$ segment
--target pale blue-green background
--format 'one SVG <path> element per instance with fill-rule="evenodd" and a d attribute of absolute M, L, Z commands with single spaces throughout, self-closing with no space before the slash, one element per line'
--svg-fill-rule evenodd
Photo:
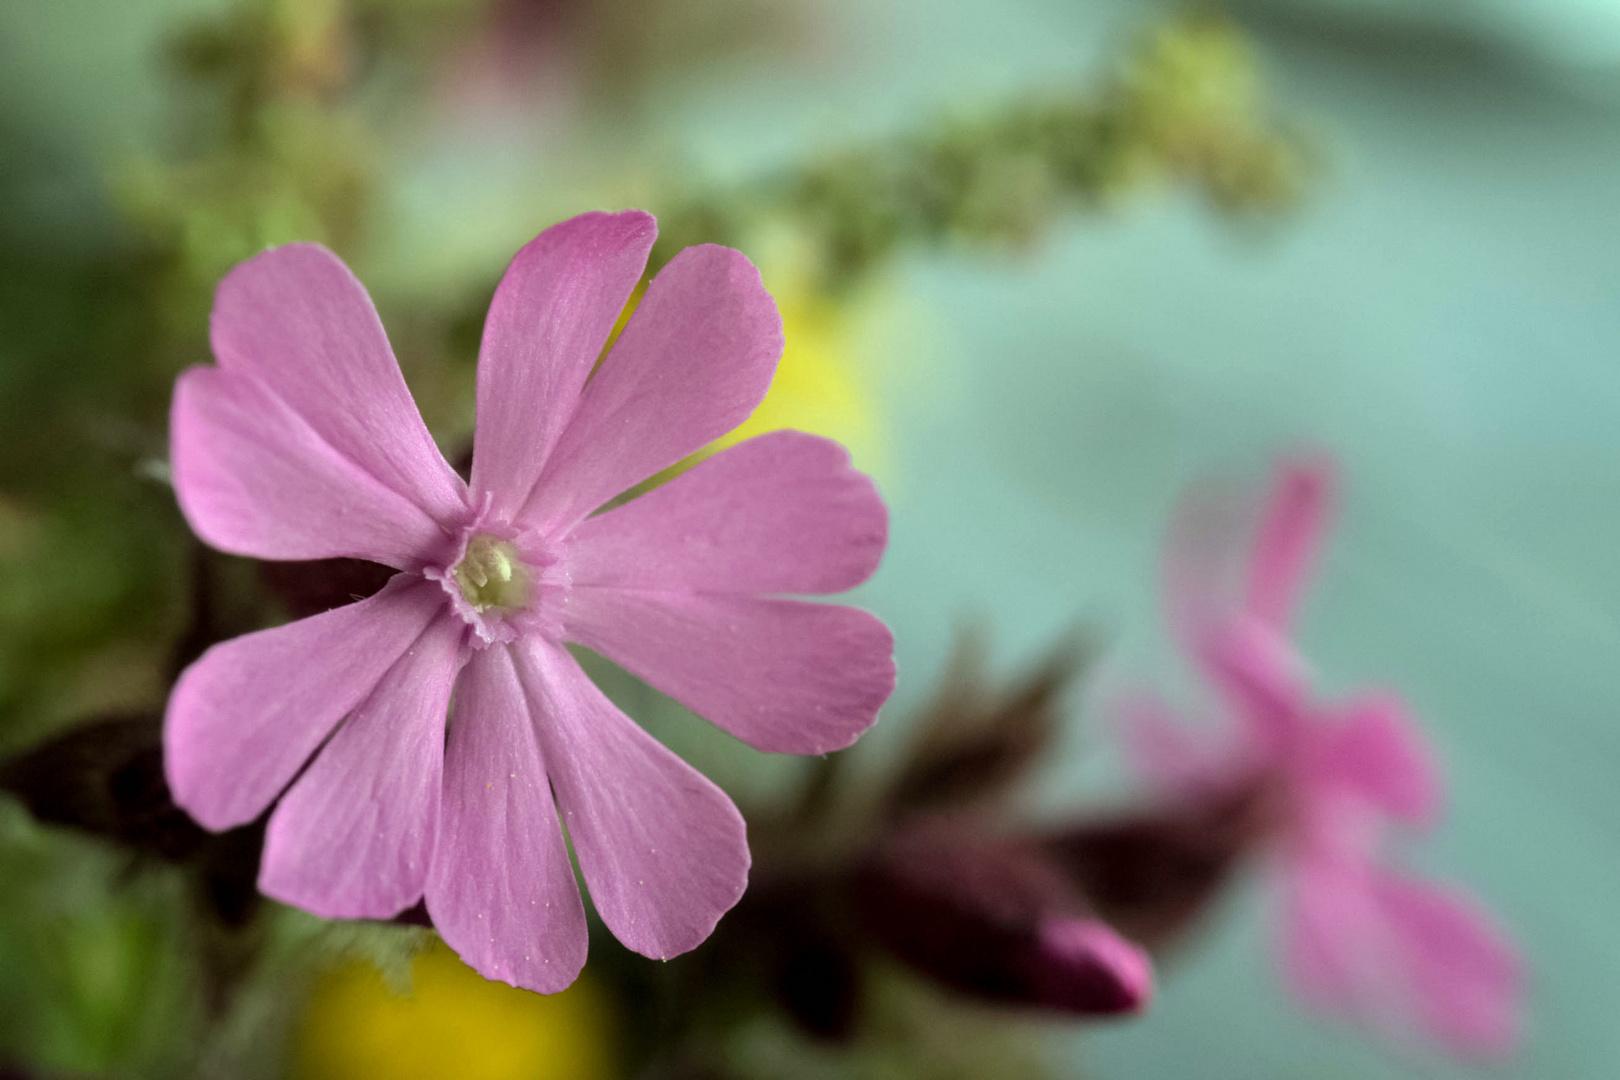
<path fill-rule="evenodd" d="M 1310 123 L 1329 164 L 1326 178 L 1298 219 L 1257 236 L 1178 198 L 1104 222 L 1073 220 L 1027 261 L 914 256 L 887 286 L 906 299 L 895 364 L 884 366 L 882 404 L 893 422 L 892 551 L 866 597 L 895 627 L 903 676 L 894 716 L 923 697 L 945 658 L 952 625 L 965 614 L 985 619 L 1008 663 L 1029 657 L 1078 617 L 1095 617 L 1110 630 L 1112 672 L 1171 671 L 1154 608 L 1156 546 L 1175 493 L 1211 469 L 1261 474 L 1268 454 L 1303 443 L 1328 447 L 1344 460 L 1343 517 L 1305 622 L 1304 640 L 1331 683 L 1394 682 L 1417 704 L 1446 757 L 1455 797 L 1451 821 L 1413 860 L 1476 887 L 1520 939 L 1534 969 L 1529 1040 L 1520 1058 L 1491 1075 L 1599 1080 L 1620 1075 L 1620 283 L 1620 107 L 1609 94 L 1620 46 L 1620 4 L 1599 0 L 1529 3 L 1275 3 L 1244 5 L 1281 104 Z M 657 105 L 661 138 L 718 175 L 743 175 L 801 152 L 1026 88 L 1065 82 L 1115 55 L 1147 8 L 1054 0 L 948 0 L 911 4 L 843 0 L 825 8 L 826 46 L 797 69 L 730 67 L 672 85 Z M 1145 1020 L 1063 1041 L 1058 1054 L 1100 1077 L 1244 1080 L 1452 1076 L 1452 1068 L 1422 1054 L 1398 1053 L 1294 1012 L 1270 976 L 1258 894 L 1236 896 L 1224 926 L 1186 966 L 1166 973 L 1158 1005 Z M 46 129 L 78 132 L 62 153 L 104 161 L 159 117 L 164 103 L 146 68 L 163 18 L 113 4 L 26 0 L 0 7 L 0 81 Z M 1060 807 L 1093 762 L 1078 736 L 1043 805 Z M 40 192 L 40 215 L 75 213 L 75 192 Z"/>
<path fill-rule="evenodd" d="M 1410 694 L 1446 757 L 1455 797 L 1451 821 L 1413 860 L 1476 887 L 1519 937 L 1533 967 L 1529 1040 L 1520 1058 L 1492 1075 L 1600 1080 L 1620 1074 L 1620 325 L 1620 124 L 1590 63 L 1598 29 L 1570 65 L 1497 36 L 1350 35 L 1344 24 L 1251 19 L 1283 105 L 1311 119 L 1328 148 L 1332 174 L 1298 222 L 1264 238 L 1240 234 L 1187 204 L 1067 229 L 1027 268 L 917 259 L 905 279 L 929 306 L 932 343 L 947 350 L 961 383 L 947 400 L 899 384 L 891 397 L 899 425 L 893 548 L 871 596 L 898 631 L 904 692 L 918 693 L 945 659 L 950 621 L 967 610 L 988 616 L 1009 655 L 1027 655 L 1079 614 L 1099 614 L 1115 633 L 1115 666 L 1163 669 L 1153 581 L 1157 542 L 1175 493 L 1209 469 L 1262 471 L 1267 454 L 1303 443 L 1327 446 L 1344 460 L 1343 520 L 1307 614 L 1304 640 L 1331 682 L 1390 681 Z M 1104 1077 L 1231 1079 L 1445 1076 L 1459 1071 L 1423 1054 L 1397 1053 L 1294 1012 L 1272 980 L 1256 896 L 1248 897 L 1195 961 L 1167 974 L 1158 1006 L 1145 1021 L 1075 1041 L 1073 1053 Z M 868 52 L 892 81 L 839 89 L 887 113 L 901 97 L 954 101 L 1052 73 L 1099 48 L 1131 13 L 1060 3 L 959 3 L 875 21 L 888 40 Z M 1620 7 L 1590 24 L 1620 34 Z"/>

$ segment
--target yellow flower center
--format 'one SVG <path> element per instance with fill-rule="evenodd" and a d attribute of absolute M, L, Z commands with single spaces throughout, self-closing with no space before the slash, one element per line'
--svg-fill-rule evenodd
<path fill-rule="evenodd" d="M 463 560 L 453 569 L 453 575 L 467 603 L 476 611 L 481 613 L 491 608 L 509 611 L 524 609 L 529 602 L 532 582 L 530 569 L 518 558 L 518 550 L 511 544 L 488 535 L 477 535 L 469 542 Z"/>

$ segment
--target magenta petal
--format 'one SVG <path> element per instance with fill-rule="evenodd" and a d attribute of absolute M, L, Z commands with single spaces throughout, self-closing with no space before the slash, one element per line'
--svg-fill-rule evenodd
<path fill-rule="evenodd" d="M 212 647 L 181 675 L 168 701 L 164 732 L 165 774 L 176 801 L 207 828 L 219 830 L 243 824 L 257 817 L 297 772 L 341 718 L 365 698 L 444 606 L 444 592 L 434 584 L 398 577 L 380 592 L 366 600 L 280 627 L 249 634 Z"/>
<path fill-rule="evenodd" d="M 1040 961 L 1032 965 L 1037 997 L 1046 1004 L 1099 1013 L 1140 1012 L 1152 1001 L 1154 982 L 1152 962 L 1145 951 L 1096 918 L 1048 918 L 1039 925 L 1038 936 Z"/>
<path fill-rule="evenodd" d="M 171 412 L 171 458 L 175 488 L 183 511 L 199 536 L 221 550 L 266 559 L 312 559 L 344 556 L 364 558 L 402 568 L 413 565 L 446 538 L 434 519 L 412 502 L 333 449 L 320 435 L 257 380 L 210 367 L 194 367 L 177 380 Z"/>
<path fill-rule="evenodd" d="M 271 814 L 258 883 L 264 894 L 327 918 L 387 918 L 421 899 L 433 855 L 441 801 L 446 713 L 467 626 L 447 612 L 429 626 L 339 728 Z"/>
<path fill-rule="evenodd" d="M 1359 861 L 1347 864 L 1337 860 L 1307 858 L 1286 874 L 1280 940 L 1280 960 L 1288 983 L 1305 1005 L 1320 1011 L 1354 1016 L 1360 1013 L 1368 985 L 1387 980 L 1376 918 L 1369 890 L 1370 868 Z"/>
<path fill-rule="evenodd" d="M 1243 723 L 1243 734 L 1261 755 L 1284 755 L 1315 736 L 1315 718 L 1310 712 L 1310 689 L 1304 662 L 1289 642 L 1255 619 L 1239 619 L 1218 633 L 1211 634 L 1197 657 L 1212 685 L 1221 691 Z"/>
<path fill-rule="evenodd" d="M 875 721 L 879 709 L 894 687 L 893 636 L 878 618 L 856 608 L 801 601 L 673 592 L 658 592 L 576 586 L 570 596 L 565 630 L 570 639 L 612 659 L 705 718 L 760 750 L 816 755 L 848 746 Z"/>
<path fill-rule="evenodd" d="M 1161 790 L 1187 798 L 1208 791 L 1211 787 L 1234 779 L 1241 764 L 1230 745 L 1207 733 L 1196 733 L 1156 693 L 1134 692 L 1117 698 L 1109 704 L 1109 713 L 1121 730 L 1124 748 L 1134 772 Z"/>
<path fill-rule="evenodd" d="M 475 653 L 457 682 L 445 759 L 445 782 L 438 841 L 426 890 L 427 909 L 438 932 L 465 962 L 485 977 L 543 993 L 559 992 L 573 982 L 586 961 L 587 935 L 585 916 L 527 703 L 507 648 L 496 646 Z"/>
<path fill-rule="evenodd" d="M 1284 914 L 1283 961 L 1292 985 L 1310 1006 L 1369 1024 L 1397 1037 L 1425 1033 L 1454 1053 L 1472 1058 L 1508 1052 L 1518 1039 L 1523 990 L 1522 962 L 1511 943 L 1478 908 L 1465 898 L 1437 886 L 1401 878 L 1361 861 L 1309 858 L 1290 874 Z"/>
<path fill-rule="evenodd" d="M 464 512 L 464 486 L 435 446 L 413 402 L 375 310 L 363 286 L 335 255 L 316 244 L 292 244 L 265 252 L 237 266 L 218 286 L 210 324 L 212 348 L 222 370 L 257 379 L 310 425 L 336 451 L 442 523 L 452 523 Z"/>
<path fill-rule="evenodd" d="M 1329 523 L 1333 489 L 1333 473 L 1330 463 L 1321 459 L 1288 461 L 1279 466 L 1255 542 L 1248 582 L 1248 613 L 1280 631 L 1287 630 Z"/>
<path fill-rule="evenodd" d="M 606 359 L 588 384 L 522 516 L 545 533 L 569 527 L 619 494 L 738 426 L 751 414 L 767 390 L 783 348 L 782 321 L 754 266 L 739 252 L 712 244 L 683 249 L 655 278 Z"/>
<path fill-rule="evenodd" d="M 1496 1056 L 1512 1050 L 1520 1038 L 1524 987 L 1523 963 L 1514 945 L 1470 898 L 1435 885 L 1383 875 L 1374 884 L 1378 900 L 1396 942 L 1398 956 L 1417 1001 L 1418 1010 L 1430 1034 L 1454 1053 L 1467 1057 Z"/>
<path fill-rule="evenodd" d="M 737 444 L 618 509 L 588 519 L 576 529 L 570 569 L 575 584 L 656 589 L 684 589 L 736 593 L 828 593 L 846 590 L 865 580 L 876 569 L 887 540 L 887 512 L 871 480 L 850 467 L 849 454 L 836 442 L 795 431 L 778 431 Z"/>
<path fill-rule="evenodd" d="M 549 228 L 517 253 L 496 291 L 485 323 L 477 376 L 477 427 L 472 475 L 473 492 L 491 497 L 496 514 L 515 514 L 527 499 L 551 450 L 578 404 L 580 393 L 614 325 L 641 276 L 657 233 L 653 217 L 638 210 L 615 214 L 584 214 Z"/>
<path fill-rule="evenodd" d="M 1413 824 L 1434 823 L 1442 810 L 1443 792 L 1438 767 L 1420 729 L 1403 700 L 1392 692 L 1362 694 L 1342 708 L 1340 725 L 1326 736 L 1317 770 L 1326 782 L 1351 787 L 1392 817 Z"/>
<path fill-rule="evenodd" d="M 632 950 L 654 958 L 666 958 L 691 949 L 702 942 L 745 891 L 750 860 L 743 819 L 725 793 L 653 739 L 606 699 L 561 646 L 530 637 L 513 650 L 563 817 L 596 910 L 618 939 Z"/>

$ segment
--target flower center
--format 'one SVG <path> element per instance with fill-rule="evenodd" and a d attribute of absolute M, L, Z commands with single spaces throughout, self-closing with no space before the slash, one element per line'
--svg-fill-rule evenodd
<path fill-rule="evenodd" d="M 533 576 L 531 569 L 518 558 L 518 550 L 513 544 L 487 534 L 480 534 L 469 540 L 463 560 L 451 571 L 464 599 L 475 611 L 481 613 L 492 608 L 504 611 L 517 611 L 527 607 L 532 596 Z"/>

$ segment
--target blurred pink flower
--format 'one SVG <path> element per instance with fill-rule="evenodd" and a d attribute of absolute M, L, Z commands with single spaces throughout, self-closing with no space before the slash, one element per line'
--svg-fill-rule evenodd
<path fill-rule="evenodd" d="M 1403 700 L 1392 692 L 1371 689 L 1325 705 L 1312 697 L 1307 669 L 1291 637 L 1292 618 L 1329 521 L 1333 470 L 1320 459 L 1282 462 L 1259 520 L 1233 512 L 1236 502 L 1213 494 L 1188 501 L 1172 530 L 1166 597 L 1173 631 L 1237 720 L 1233 728 L 1198 738 L 1157 697 L 1142 695 L 1120 702 L 1129 750 L 1140 772 L 1170 791 L 1193 798 L 1248 780 L 1272 786 L 1277 810 L 1271 865 L 1281 896 L 1279 959 L 1286 979 L 1306 1005 L 1399 1033 L 1417 1027 L 1456 1054 L 1473 1057 L 1506 1053 L 1519 1039 L 1524 973 L 1516 950 L 1491 919 L 1462 891 L 1410 878 L 1385 864 L 1380 853 L 1390 825 L 1424 828 L 1436 822 L 1444 800 L 1436 764 Z"/>
<path fill-rule="evenodd" d="M 586 28 L 581 27 L 590 5 L 560 0 L 496 0 L 486 8 L 480 24 L 468 40 L 449 50 L 440 93 L 458 123 L 476 123 L 481 115 L 563 127 L 578 116 L 590 61 Z"/>
<path fill-rule="evenodd" d="M 609 703 L 563 646 L 573 641 L 609 657 L 748 743 L 764 750 L 815 755 L 846 746 L 870 725 L 893 686 L 892 637 L 880 621 L 860 609 L 779 598 L 845 590 L 873 573 L 886 543 L 887 513 L 875 489 L 834 442 L 784 431 L 739 444 L 632 502 L 592 516 L 605 502 L 738 425 L 763 397 L 782 349 L 781 320 L 754 267 L 738 252 L 713 245 L 685 249 L 656 277 L 599 371 L 592 367 L 644 268 L 657 229 L 647 213 L 580 216 L 549 229 L 518 253 L 495 294 L 484 330 L 477 381 L 477 429 L 470 485 L 445 463 L 418 414 L 367 293 L 335 255 L 313 244 L 278 247 L 240 265 L 220 284 L 210 325 L 217 366 L 192 368 L 178 379 L 172 410 L 172 459 L 179 502 L 196 532 L 219 549 L 263 559 L 369 558 L 400 570 L 380 593 L 357 603 L 215 646 L 180 677 L 166 711 L 164 768 L 177 801 L 212 830 L 252 821 L 286 789 L 269 820 L 259 886 L 269 895 L 326 917 L 390 917 L 423 899 L 443 938 L 482 975 L 544 992 L 568 986 L 585 962 L 586 923 L 558 812 L 602 920 L 629 948 L 663 958 L 700 944 L 744 890 L 750 861 L 742 819 L 728 798 Z"/>

